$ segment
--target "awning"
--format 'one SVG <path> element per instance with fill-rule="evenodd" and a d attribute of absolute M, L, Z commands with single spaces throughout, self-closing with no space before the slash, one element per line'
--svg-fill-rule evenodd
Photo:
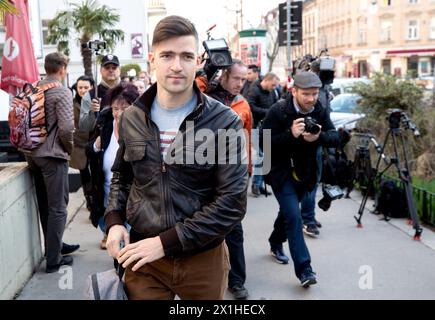
<path fill-rule="evenodd" d="M 429 49 L 418 49 L 398 50 L 390 50 L 386 52 L 387 57 L 401 57 L 420 56 L 434 56 L 435 54 L 435 48 L 431 48 Z"/>

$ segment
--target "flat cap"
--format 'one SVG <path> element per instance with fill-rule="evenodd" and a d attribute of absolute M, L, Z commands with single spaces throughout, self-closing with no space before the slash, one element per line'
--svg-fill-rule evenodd
<path fill-rule="evenodd" d="M 317 88 L 321 88 L 322 87 L 322 83 L 320 79 L 315 73 L 309 72 L 301 72 L 294 76 L 294 86 L 301 89 Z"/>

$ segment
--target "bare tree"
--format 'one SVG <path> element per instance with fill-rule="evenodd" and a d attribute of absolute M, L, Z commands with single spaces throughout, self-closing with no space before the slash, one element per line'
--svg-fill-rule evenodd
<path fill-rule="evenodd" d="M 278 9 L 276 9 L 266 16 L 265 21 L 267 32 L 268 45 L 267 48 L 267 57 L 269 61 L 269 68 L 268 72 L 272 72 L 273 64 L 279 52 L 279 48 L 278 33 L 279 28 Z M 267 17 L 272 17 L 270 18 Z"/>

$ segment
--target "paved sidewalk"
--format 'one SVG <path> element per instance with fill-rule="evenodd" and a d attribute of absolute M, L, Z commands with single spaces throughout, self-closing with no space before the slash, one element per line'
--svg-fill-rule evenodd
<path fill-rule="evenodd" d="M 412 228 L 406 224 L 406 220 L 379 221 L 379 217 L 366 211 L 363 218 L 364 229 L 357 229 L 353 216 L 358 212 L 360 196 L 357 192 L 352 192 L 353 199 L 345 199 L 333 202 L 331 210 L 325 213 L 317 209 L 317 218 L 323 225 L 319 239 L 306 238 L 310 251 L 314 268 L 318 277 L 318 284 L 307 290 L 300 287 L 294 273 L 292 265 L 278 265 L 269 254 L 268 238 L 278 210 L 277 202 L 274 197 L 249 198 L 247 214 L 243 224 L 245 232 L 245 248 L 248 278 L 246 286 L 250 293 L 250 299 L 377 299 L 435 299 L 435 232 L 425 229 L 422 242 L 412 241 Z M 65 232 L 65 241 L 69 243 L 81 243 L 81 248 L 74 257 L 72 289 L 59 289 L 65 286 L 64 274 L 57 273 L 49 274 L 44 273 L 45 261 L 24 289 L 18 299 L 29 299 L 33 300 L 46 299 L 84 299 L 84 294 L 86 277 L 93 272 L 106 270 L 112 268 L 112 262 L 105 251 L 98 249 L 102 234 L 91 225 L 86 208 L 81 207 Z M 75 197 L 76 204 L 80 202 L 83 191 L 79 190 Z M 373 285 L 371 290 L 360 289 L 360 281 L 364 285 Z M 231 294 L 227 293 L 225 298 L 232 299 Z M 288 255 L 288 244 L 284 248 Z M 371 209 L 371 202 L 366 207 Z"/>

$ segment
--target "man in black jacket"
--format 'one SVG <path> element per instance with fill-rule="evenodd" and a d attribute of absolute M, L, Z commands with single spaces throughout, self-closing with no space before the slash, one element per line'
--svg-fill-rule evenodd
<path fill-rule="evenodd" d="M 259 69 L 257 65 L 253 64 L 252 64 L 248 66 L 248 68 L 247 79 L 243 86 L 242 90 L 241 91 L 241 95 L 247 99 L 248 99 L 249 92 L 252 85 L 260 78 L 259 75 Z"/>
<path fill-rule="evenodd" d="M 248 165 L 241 120 L 230 108 L 202 94 L 194 83 L 196 70 L 200 63 L 198 35 L 194 26 L 189 20 L 178 16 L 169 16 L 159 22 L 154 31 L 150 62 L 156 73 L 157 83 L 152 86 L 130 107 L 122 115 L 119 126 L 119 149 L 112 169 L 113 175 L 105 221 L 108 232 L 107 248 L 110 255 L 126 268 L 125 278 L 126 292 L 130 299 L 174 299 L 175 295 L 183 299 L 201 299 L 205 300 L 222 299 L 228 282 L 229 262 L 224 238 L 243 218 L 246 210 L 248 170 Z M 242 143 L 235 144 L 222 133 L 239 132 Z M 126 220 L 132 228 L 129 235 L 123 224 Z M 123 240 L 126 246 L 120 251 L 120 244 Z"/>
<path fill-rule="evenodd" d="M 311 260 L 309 252 L 304 240 L 302 228 L 303 223 L 299 204 L 304 195 L 314 189 L 318 179 L 317 152 L 319 146 L 334 147 L 338 144 L 338 134 L 330 119 L 329 112 L 318 101 L 319 89 L 323 86 L 318 76 L 310 72 L 302 72 L 294 77 L 294 85 L 291 95 L 286 100 L 282 100 L 273 106 L 264 121 L 263 130 L 271 130 L 271 171 L 266 177 L 266 181 L 271 185 L 280 207 L 280 215 L 284 215 L 285 228 L 296 275 L 301 282 L 302 286 L 307 287 L 317 282 L 315 275 L 311 267 Z M 278 231 L 274 229 L 269 239 L 272 255 L 279 257 L 283 256 L 282 240 Z M 322 130 L 311 130 L 306 124 L 308 116 L 318 123 L 312 126 Z M 277 221 L 283 218 L 278 216 Z M 275 226 L 281 224 L 275 222 Z"/>
<path fill-rule="evenodd" d="M 271 106 L 278 101 L 274 91 L 280 81 L 274 73 L 269 73 L 264 76 L 264 78 L 252 84 L 248 96 L 248 102 L 250 106 L 253 117 L 253 129 L 259 129 L 260 122 L 264 119 Z M 252 194 L 256 197 L 266 193 L 266 189 L 262 187 L 264 180 L 261 170 L 262 166 L 263 155 L 258 143 L 259 139 L 258 134 L 258 130 L 253 130 L 252 137 L 252 143 L 257 152 L 256 153 L 256 158 L 253 170 L 252 183 Z"/>

